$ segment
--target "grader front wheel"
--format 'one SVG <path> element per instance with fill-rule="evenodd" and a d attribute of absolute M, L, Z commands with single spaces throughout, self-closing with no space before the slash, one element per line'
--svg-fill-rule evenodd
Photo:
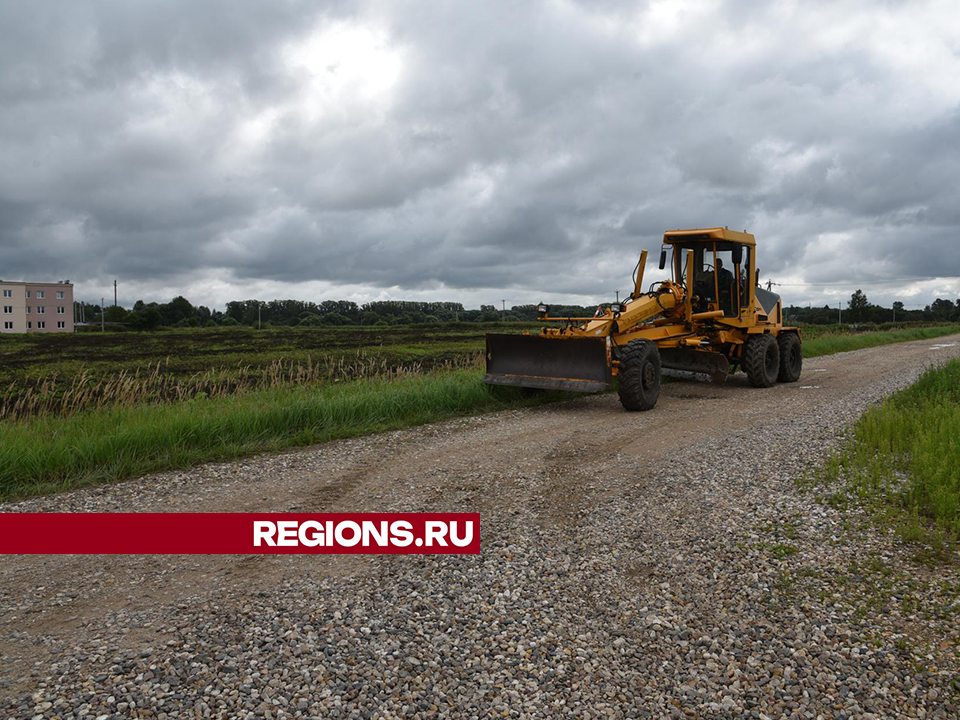
<path fill-rule="evenodd" d="M 661 365 L 659 352 L 655 344 L 649 340 L 637 339 L 629 342 L 621 355 L 618 376 L 618 393 L 621 404 L 627 411 L 644 411 L 652 409 L 655 405 L 659 396 L 661 381 Z"/>

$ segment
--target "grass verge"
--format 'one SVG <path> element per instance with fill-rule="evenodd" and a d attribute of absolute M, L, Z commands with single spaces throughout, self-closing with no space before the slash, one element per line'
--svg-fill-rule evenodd
<path fill-rule="evenodd" d="M 518 392 L 489 392 L 477 370 L 455 370 L 413 375 L 390 380 L 372 379 L 334 385 L 275 388 L 213 399 L 201 397 L 183 402 L 100 408 L 59 417 L 41 416 L 22 421 L 0 423 L 0 501 L 122 479 L 150 472 L 181 467 L 425 423 L 502 408 L 548 402 L 560 395 L 548 394 L 526 399 Z M 955 327 L 931 327 L 842 337 L 824 336 L 805 342 L 805 353 L 810 357 L 893 342 L 933 337 L 958 331 Z"/>
<path fill-rule="evenodd" d="M 214 400 L 204 398 L 177 403 L 109 409 L 0 425 L 0 499 L 4 500 L 71 489 L 166 469 L 185 467 L 200 463 L 438 421 L 443 419 L 507 407 L 543 403 L 558 396 L 550 394 L 529 398 L 508 389 L 492 392 L 481 382 L 482 374 L 472 370 L 458 370 L 387 380 L 364 380 L 342 385 L 261 391 Z"/>
<path fill-rule="evenodd" d="M 843 333 L 827 334 L 803 340 L 803 353 L 805 358 L 811 358 L 848 351 L 907 341 L 930 339 L 960 332 L 960 325 L 952 325 L 917 327 L 898 330 L 852 334 Z"/>
<path fill-rule="evenodd" d="M 854 427 L 852 439 L 847 448 L 830 459 L 823 470 L 828 486 L 838 484 L 876 514 L 879 519 L 893 524 L 905 540 L 919 540 L 938 548 L 960 537 L 960 358 L 943 366 L 926 370 L 914 385 L 897 393 L 867 412 Z"/>

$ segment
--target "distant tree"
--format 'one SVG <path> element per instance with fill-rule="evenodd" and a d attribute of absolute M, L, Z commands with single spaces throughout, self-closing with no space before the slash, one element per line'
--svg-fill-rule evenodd
<path fill-rule="evenodd" d="M 223 326 L 239 326 L 241 323 L 233 317 L 229 315 L 224 315 L 221 319 L 220 324 Z"/>
<path fill-rule="evenodd" d="M 139 311 L 131 313 L 128 317 L 128 324 L 133 328 L 139 330 L 153 330 L 160 326 L 162 322 L 161 314 L 157 308 L 148 306 Z"/>
<path fill-rule="evenodd" d="M 500 311 L 499 313 L 494 305 L 481 305 L 480 310 L 480 322 L 495 322 L 500 320 Z"/>
<path fill-rule="evenodd" d="M 195 309 L 189 301 L 184 296 L 177 296 L 168 303 L 159 305 L 157 308 L 161 315 L 162 319 L 164 325 L 174 325 L 180 321 L 195 316 Z"/>
<path fill-rule="evenodd" d="M 861 322 L 866 319 L 867 311 L 870 305 L 867 296 L 859 289 L 852 295 L 848 304 L 848 308 L 851 315 L 850 319 L 854 322 Z"/>
<path fill-rule="evenodd" d="M 314 313 L 304 313 L 302 318 L 298 321 L 298 326 L 322 326 L 324 323 L 320 316 Z"/>
<path fill-rule="evenodd" d="M 933 319 L 940 321 L 953 319 L 955 317 L 956 307 L 952 301 L 937 298 L 927 309 L 930 313 Z"/>
<path fill-rule="evenodd" d="M 106 322 L 119 323 L 127 322 L 130 313 L 124 308 L 120 306 L 112 306 L 105 309 L 103 314 Z"/>

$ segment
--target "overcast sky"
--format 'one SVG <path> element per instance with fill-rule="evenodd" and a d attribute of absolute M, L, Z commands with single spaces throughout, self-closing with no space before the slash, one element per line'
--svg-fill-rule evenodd
<path fill-rule="evenodd" d="M 651 249 L 651 274 L 664 229 L 723 225 L 757 234 L 762 278 L 777 281 L 787 303 L 835 303 L 861 285 L 873 302 L 927 304 L 935 297 L 960 298 L 960 6 L 953 0 L 585 2 L 345 2 L 247 1 L 84 2 L 0 3 L 0 278 L 75 281 L 78 299 L 99 300 L 119 277 L 121 304 L 185 295 L 195 303 L 221 307 L 227 300 L 248 298 L 461 300 L 466 306 L 557 300 L 594 303 L 628 287 L 639 249 Z"/>

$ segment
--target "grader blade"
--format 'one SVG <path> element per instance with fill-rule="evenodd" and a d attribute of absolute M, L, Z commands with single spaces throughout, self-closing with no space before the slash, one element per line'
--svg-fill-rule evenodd
<path fill-rule="evenodd" d="M 486 334 L 486 374 L 483 381 L 488 384 L 585 392 L 599 392 L 610 386 L 612 377 L 605 338 L 550 338 L 537 335 Z"/>
<path fill-rule="evenodd" d="M 729 362 L 725 356 L 720 353 L 712 351 L 675 348 L 660 349 L 661 366 L 666 368 L 710 375 L 714 383 L 720 384 L 724 383 L 729 373 Z"/>

